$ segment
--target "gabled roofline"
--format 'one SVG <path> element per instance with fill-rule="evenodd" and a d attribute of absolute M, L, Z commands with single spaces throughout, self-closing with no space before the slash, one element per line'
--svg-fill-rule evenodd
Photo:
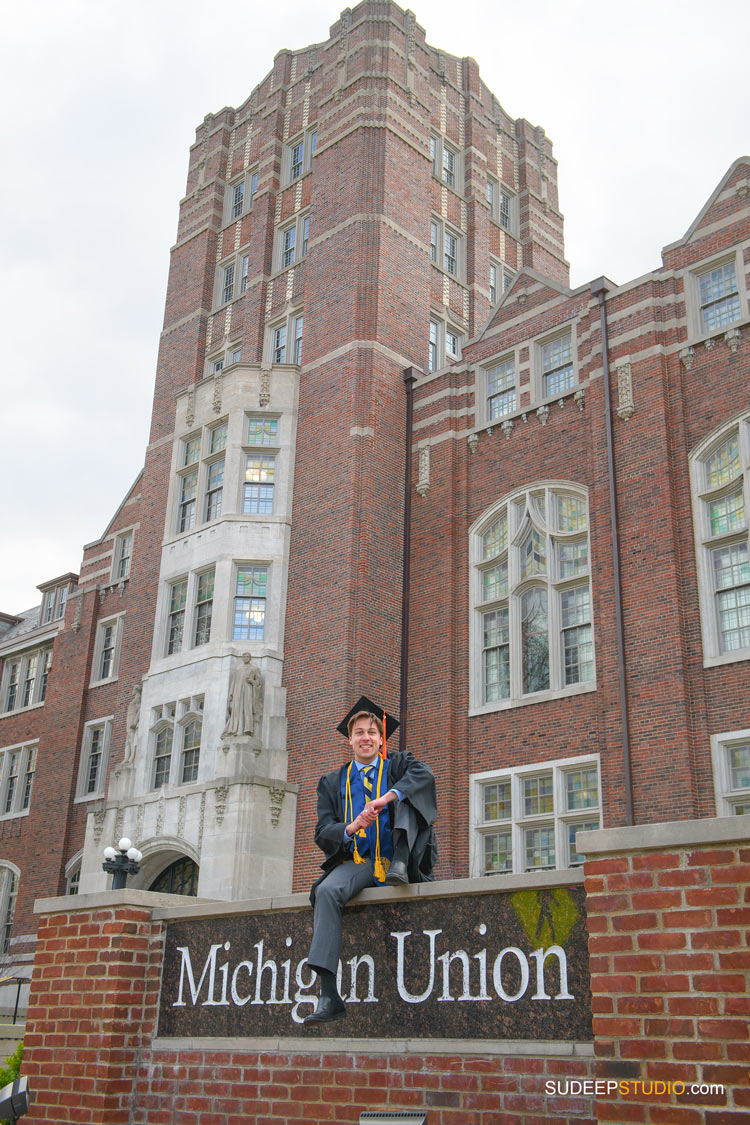
<path fill-rule="evenodd" d="M 133 493 L 138 483 L 144 474 L 145 468 L 141 468 L 117 508 L 106 527 L 101 536 L 94 540 L 83 545 L 83 551 L 101 543 L 109 534 L 110 530 L 120 514 L 126 503 Z"/>
<path fill-rule="evenodd" d="M 689 242 L 696 232 L 707 212 L 714 204 L 737 168 L 743 165 L 747 168 L 749 181 L 750 179 L 750 156 L 745 155 L 736 159 L 731 165 L 694 219 L 681 238 L 664 246 L 662 250 L 662 257 L 668 252 L 679 248 Z"/>

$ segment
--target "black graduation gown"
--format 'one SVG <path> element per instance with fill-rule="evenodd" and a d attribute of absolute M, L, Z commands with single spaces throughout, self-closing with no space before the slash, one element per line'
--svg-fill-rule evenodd
<path fill-rule="evenodd" d="M 418 829 L 417 839 L 410 853 L 408 867 L 410 883 L 434 880 L 433 868 L 437 858 L 437 847 L 433 825 L 437 815 L 436 795 L 434 775 L 428 766 L 414 758 L 410 752 L 400 753 L 388 754 L 388 788 L 398 788 L 404 801 L 409 803 L 416 814 Z M 317 886 L 333 868 L 351 858 L 351 851 L 344 843 L 345 824 L 342 797 L 342 778 L 349 766 L 348 762 L 341 767 L 321 777 L 317 787 L 317 808 L 318 818 L 315 833 L 315 843 L 324 851 L 326 858 L 322 864 L 323 874 L 313 885 L 311 896 L 313 903 Z M 395 814 L 395 801 L 387 806 L 392 828 Z"/>

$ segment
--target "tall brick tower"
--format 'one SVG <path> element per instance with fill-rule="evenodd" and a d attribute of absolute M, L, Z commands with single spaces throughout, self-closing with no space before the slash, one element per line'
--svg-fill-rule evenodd
<path fill-rule="evenodd" d="M 399 707 L 406 422 L 405 369 L 436 370 L 459 361 L 463 345 L 483 328 L 503 289 L 524 265 L 566 283 L 553 150 L 543 131 L 508 116 L 480 79 L 477 63 L 429 47 L 414 14 L 387 0 L 368 0 L 342 12 L 326 41 L 297 51 L 283 50 L 243 105 L 208 115 L 197 129 L 172 255 L 150 433 L 143 472 L 99 541 L 86 545 L 79 573 L 41 586 L 52 617 L 9 618 L 2 642 L 5 711 L 17 710 L 33 639 L 45 670 L 56 646 L 48 698 L 57 706 L 5 717 L 4 745 L 23 745 L 24 763 L 38 761 L 35 799 L 24 826 L 57 869 L 40 879 L 22 875 L 23 838 L 17 840 L 21 928 L 31 931 L 33 897 L 67 889 L 102 890 L 101 848 L 127 834 L 145 853 L 138 884 L 231 898 L 307 884 L 317 861 L 311 844 L 316 780 L 344 748 L 334 725 L 362 690 L 396 712 Z M 61 857 L 44 840 L 62 837 L 66 843 Z"/>

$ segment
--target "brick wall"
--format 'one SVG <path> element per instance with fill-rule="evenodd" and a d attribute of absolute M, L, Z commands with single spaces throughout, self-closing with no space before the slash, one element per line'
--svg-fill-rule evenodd
<path fill-rule="evenodd" d="M 33 1094 L 32 1108 L 24 1120 L 30 1125 L 36 1122 L 79 1122 L 83 1125 L 128 1123 L 139 1049 L 143 1038 L 150 1036 L 154 1025 L 160 975 L 160 927 L 151 922 L 151 909 L 126 904 L 128 892 L 97 896 L 103 902 L 112 901 L 116 906 L 51 913 L 40 919 L 34 972 L 27 1016 L 23 1070 Z"/>
<path fill-rule="evenodd" d="M 597 1080 L 630 1082 L 629 1089 L 600 1098 L 596 1104 L 597 1121 L 697 1125 L 733 1125 L 750 1119 L 750 953 L 747 948 L 750 931 L 750 816 L 601 831 L 578 837 L 588 858 L 585 866 Z M 724 1086 L 723 1093 L 690 1092 L 693 1085 Z M 672 1089 L 653 1088 L 659 1082 Z"/>

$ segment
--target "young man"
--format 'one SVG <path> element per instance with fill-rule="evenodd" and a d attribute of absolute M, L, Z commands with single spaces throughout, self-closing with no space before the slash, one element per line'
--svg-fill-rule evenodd
<path fill-rule="evenodd" d="M 343 909 L 347 902 L 367 886 L 431 880 L 436 851 L 433 824 L 437 814 L 433 772 L 409 753 L 395 753 L 383 758 L 383 711 L 363 696 L 338 728 L 347 735 L 353 757 L 346 765 L 323 776 L 317 786 L 318 816 L 314 842 L 326 853 L 322 876 L 312 888 L 311 897 L 314 907 L 314 932 L 307 961 L 320 978 L 320 997 L 315 1011 L 303 1021 L 310 1024 L 343 1018 L 347 1009 L 337 990 L 336 977 L 341 944 Z M 386 715 L 386 733 L 389 737 L 399 724 Z"/>

